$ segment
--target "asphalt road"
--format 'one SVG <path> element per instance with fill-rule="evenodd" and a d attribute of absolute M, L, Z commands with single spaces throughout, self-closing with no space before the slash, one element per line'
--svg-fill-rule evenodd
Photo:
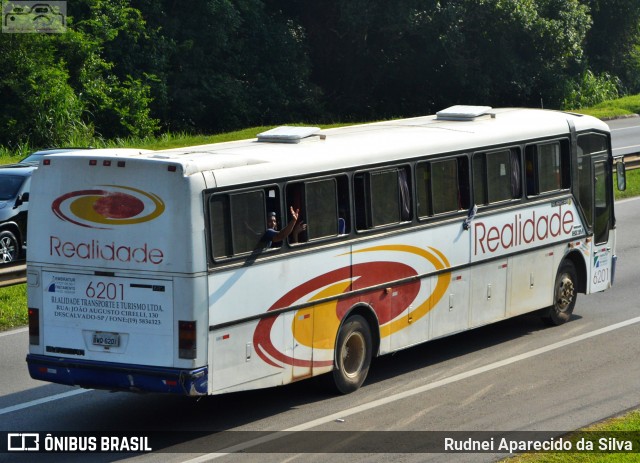
<path fill-rule="evenodd" d="M 619 156 L 640 153 L 640 117 L 631 117 L 607 121 L 612 133 L 612 146 L 614 156 Z"/>

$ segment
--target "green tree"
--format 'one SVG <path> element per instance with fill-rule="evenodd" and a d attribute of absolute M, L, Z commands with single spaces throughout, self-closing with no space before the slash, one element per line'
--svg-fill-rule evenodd
<path fill-rule="evenodd" d="M 594 75 L 592 71 L 588 70 L 579 78 L 568 82 L 567 85 L 568 91 L 563 102 L 562 107 L 566 109 L 578 109 L 586 107 L 593 106 L 606 100 L 611 100 L 619 97 L 618 86 L 618 80 L 606 73 L 599 75 Z"/>
<path fill-rule="evenodd" d="M 173 1 L 138 0 L 133 4 L 142 11 L 150 31 L 155 37 L 152 49 L 146 55 L 152 57 L 141 66 L 159 78 L 155 85 L 159 99 L 153 109 L 165 118 L 166 126 L 172 130 L 180 130 L 214 132 L 251 125 L 293 121 L 314 116 L 314 89 L 309 87 L 307 77 L 309 64 L 297 30 L 279 12 L 266 9 L 260 0 L 204 0 L 187 4 Z"/>
<path fill-rule="evenodd" d="M 313 65 L 311 77 L 313 83 L 322 89 L 329 116 L 344 119 L 369 119 L 414 113 L 425 113 L 440 100 L 435 82 L 440 71 L 439 58 L 444 51 L 438 41 L 440 27 L 438 23 L 439 3 L 435 0 L 402 0 L 391 2 L 380 0 L 365 0 L 309 2 L 303 0 L 285 1 L 272 0 L 273 7 L 279 7 L 301 25 Z"/>
<path fill-rule="evenodd" d="M 138 11 L 126 8 L 127 1 L 109 2 L 98 0 L 69 2 L 68 28 L 64 34 L 0 34 L 0 52 L 3 57 L 3 65 L 0 69 L 0 95 L 2 102 L 0 109 L 0 143 L 6 146 L 29 145 L 36 147 L 75 144 L 89 144 L 94 134 L 107 138 L 126 136 L 143 136 L 153 133 L 158 123 L 150 115 L 150 88 L 142 76 L 118 75 L 119 63 L 106 60 L 104 51 L 121 35 L 136 37 L 134 32 L 144 30 L 144 24 Z"/>
<path fill-rule="evenodd" d="M 584 56 L 582 45 L 590 24 L 587 8 L 576 0 L 469 0 L 464 2 L 450 1 L 445 4 L 444 17 L 451 26 L 445 31 L 441 40 L 448 51 L 448 58 L 445 65 L 449 71 L 450 79 L 449 91 L 452 95 L 459 86 L 468 99 L 475 97 L 495 105 L 518 105 L 559 107 L 565 90 L 564 81 L 571 78 L 579 68 Z"/>
<path fill-rule="evenodd" d="M 310 2 L 303 0 L 270 0 L 302 24 L 313 66 L 312 81 L 322 88 L 330 111 L 342 118 L 376 118 L 427 113 L 455 103 L 506 105 L 560 106 L 565 89 L 561 82 L 577 73 L 583 57 L 582 45 L 590 23 L 587 8 L 576 0 L 401 0 L 394 2 L 379 0 L 365 0 Z"/>
<path fill-rule="evenodd" d="M 3 57 L 3 65 L 0 70 L 0 144 L 14 148 L 20 145 L 43 146 L 65 145 L 73 138 L 88 139 L 92 134 L 91 126 L 82 121 L 83 104 L 69 83 L 69 77 L 65 62 L 57 53 L 57 41 L 55 36 L 35 34 L 0 34 L 0 53 Z"/>
<path fill-rule="evenodd" d="M 634 93 L 640 92 L 640 0 L 582 0 L 590 9 L 590 13 L 593 19 L 593 25 L 586 39 L 586 51 L 591 69 L 597 74 L 606 73 L 617 76 L 621 81 L 622 86 L 629 92 Z"/>
<path fill-rule="evenodd" d="M 150 39 L 145 33 L 145 22 L 140 11 L 130 6 L 130 0 L 80 0 L 69 4 L 69 15 L 72 21 L 72 31 L 67 34 L 65 52 L 69 58 L 72 85 L 80 95 L 85 106 L 85 117 L 94 125 L 98 134 L 105 138 L 133 136 L 142 137 L 152 134 L 158 129 L 158 120 L 152 117 L 150 105 L 152 100 L 150 83 L 154 77 L 135 69 L 132 61 L 140 57 L 140 53 L 134 53 L 140 43 Z"/>

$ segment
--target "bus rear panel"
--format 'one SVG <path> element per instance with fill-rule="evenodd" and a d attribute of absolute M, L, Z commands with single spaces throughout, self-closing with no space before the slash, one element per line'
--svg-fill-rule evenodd
<path fill-rule="evenodd" d="M 205 268 L 203 236 L 193 233 L 193 207 L 201 208 L 192 199 L 191 188 L 203 189 L 202 175 L 186 176 L 181 166 L 153 159 L 119 158 L 116 150 L 113 155 L 51 157 L 34 174 L 29 219 L 32 226 L 28 250 L 28 295 L 30 330 L 30 352 L 27 359 L 31 376 L 36 379 L 91 388 L 138 391 L 171 392 L 197 396 L 207 392 L 206 346 L 195 341 L 207 331 L 206 309 L 198 311 L 192 296 L 203 290 Z"/>

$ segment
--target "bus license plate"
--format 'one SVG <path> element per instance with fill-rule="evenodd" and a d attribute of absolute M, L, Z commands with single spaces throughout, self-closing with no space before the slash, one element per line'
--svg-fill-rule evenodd
<path fill-rule="evenodd" d="M 120 343 L 120 336 L 118 333 L 102 332 L 95 332 L 93 335 L 93 345 L 107 347 L 119 347 Z"/>

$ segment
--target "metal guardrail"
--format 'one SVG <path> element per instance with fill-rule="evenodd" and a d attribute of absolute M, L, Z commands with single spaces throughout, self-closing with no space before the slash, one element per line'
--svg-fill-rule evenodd
<path fill-rule="evenodd" d="M 26 265 L 23 261 L 18 263 L 0 265 L 0 288 L 22 283 L 26 283 Z"/>
<path fill-rule="evenodd" d="M 627 170 L 631 170 L 635 169 L 640 168 L 640 154 L 634 154 L 632 155 L 627 155 L 623 156 L 626 169 Z"/>

